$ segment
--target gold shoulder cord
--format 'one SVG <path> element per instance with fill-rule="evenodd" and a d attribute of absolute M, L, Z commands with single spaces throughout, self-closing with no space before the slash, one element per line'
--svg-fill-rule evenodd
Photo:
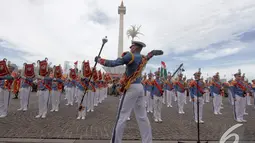
<path fill-rule="evenodd" d="M 141 63 L 138 67 L 137 69 L 131 76 L 127 77 L 127 82 L 124 82 L 122 86 L 121 91 L 122 93 L 125 89 L 126 90 L 130 87 L 131 83 L 135 81 L 140 75 L 141 77 L 141 74 L 143 70 L 143 69 L 147 63 L 147 61 L 146 57 L 143 56 L 142 58 L 142 62 Z"/>

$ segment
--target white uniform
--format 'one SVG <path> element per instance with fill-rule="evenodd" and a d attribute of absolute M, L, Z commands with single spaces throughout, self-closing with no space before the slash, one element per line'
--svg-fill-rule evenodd
<path fill-rule="evenodd" d="M 29 101 L 30 96 L 31 88 L 29 85 L 28 87 L 24 87 L 20 88 L 20 108 L 17 110 L 21 111 L 19 110 L 27 111 L 28 107 Z"/>
<path fill-rule="evenodd" d="M 88 97 L 87 106 L 88 104 L 87 108 L 88 106 L 87 112 L 94 112 L 94 100 L 95 92 L 93 92 L 90 90 L 87 91 L 87 97 L 88 95 L 87 99 Z"/>
<path fill-rule="evenodd" d="M 51 96 L 52 108 L 51 112 L 56 111 L 56 112 L 59 111 L 59 107 L 60 101 L 61 91 L 57 90 L 52 90 L 51 92 Z"/>
<path fill-rule="evenodd" d="M 228 95 L 229 101 L 231 105 L 234 105 L 234 101 L 231 89 L 229 87 L 228 89 Z"/>
<path fill-rule="evenodd" d="M 88 92 L 84 97 L 82 104 L 82 105 L 85 109 L 81 111 L 78 111 L 78 115 L 77 119 L 82 119 L 80 118 L 85 119 L 86 115 L 86 110 L 87 112 L 86 107 L 87 109 L 87 104 Z M 78 100 L 78 104 L 79 102 L 78 106 L 79 108 L 83 95 L 84 95 L 84 91 L 83 91 L 79 89 L 78 90 L 77 94 Z"/>
<path fill-rule="evenodd" d="M 221 114 L 220 110 L 221 108 L 220 109 L 221 105 L 221 95 L 214 93 L 213 94 L 213 100 L 214 114 Z"/>
<path fill-rule="evenodd" d="M 173 87 L 173 84 L 171 83 L 167 83 L 165 84 L 166 88 L 166 95 L 167 103 L 167 107 L 172 107 L 172 101 L 175 95 Z M 171 88 L 173 89 L 170 89 Z"/>
<path fill-rule="evenodd" d="M 210 101 L 210 93 L 208 88 L 206 88 L 205 91 L 205 102 L 209 103 Z"/>
<path fill-rule="evenodd" d="M 154 95 L 154 116 L 155 122 L 161 121 L 160 122 L 162 121 L 161 112 L 163 100 L 163 97 L 161 96 Z"/>
<path fill-rule="evenodd" d="M 178 104 L 179 114 L 184 114 L 185 112 L 184 111 L 185 97 L 185 92 L 181 93 L 183 92 L 177 92 L 177 98 Z"/>
<path fill-rule="evenodd" d="M 125 124 L 133 108 L 138 123 L 142 138 L 142 143 L 151 143 L 152 139 L 152 134 L 150 128 L 151 128 L 148 117 L 147 116 L 145 105 L 144 89 L 143 88 L 142 84 L 131 84 L 129 89 L 127 90 L 126 95 L 121 97 L 120 106 L 118 113 L 118 121 L 116 127 L 114 131 L 112 140 L 116 141 L 114 142 L 117 143 L 121 143 L 122 138 L 125 126 Z"/>
<path fill-rule="evenodd" d="M 101 88 L 96 88 L 96 91 L 94 93 L 94 97 L 93 95 L 94 101 L 93 99 L 94 103 L 94 106 L 98 106 L 99 99 L 100 89 Z"/>
<path fill-rule="evenodd" d="M 10 94 L 9 90 L 5 89 L 1 87 L 0 88 L 0 118 L 3 118 L 7 116 L 9 103 L 10 101 Z M 1 83 L 1 79 L 0 81 Z"/>
<path fill-rule="evenodd" d="M 203 122 L 202 120 L 203 114 L 203 106 L 204 100 L 203 96 L 201 97 L 194 96 L 193 108 L 194 110 L 193 111 L 195 116 L 194 117 L 196 122 L 198 122 L 197 118 L 198 119 L 200 120 L 198 121 Z M 198 114 L 197 105 L 197 101 L 199 101 L 199 119 L 198 117 L 197 112 Z"/>
<path fill-rule="evenodd" d="M 67 94 L 66 92 L 67 96 L 67 104 L 65 105 L 71 105 L 72 106 L 73 105 L 75 92 L 76 87 L 73 85 L 68 87 L 67 88 Z"/>
<path fill-rule="evenodd" d="M 46 118 L 46 116 L 48 109 L 49 99 L 49 95 L 50 93 L 48 89 L 43 89 L 45 90 L 41 90 L 37 91 L 37 96 L 39 97 L 38 99 L 39 107 L 38 105 L 39 109 L 39 114 L 35 117 L 37 118 L 41 118 L 39 117 L 44 118 Z"/>

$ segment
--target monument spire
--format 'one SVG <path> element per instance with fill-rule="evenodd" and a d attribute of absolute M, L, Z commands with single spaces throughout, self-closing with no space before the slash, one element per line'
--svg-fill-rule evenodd
<path fill-rule="evenodd" d="M 126 13 L 126 7 L 124 5 L 123 0 L 121 2 L 121 4 L 118 8 L 118 14 L 120 15 L 119 26 L 119 34 L 118 49 L 118 55 L 116 56 L 120 57 L 123 52 L 123 45 L 124 41 L 123 43 L 124 33 L 124 16 Z"/>

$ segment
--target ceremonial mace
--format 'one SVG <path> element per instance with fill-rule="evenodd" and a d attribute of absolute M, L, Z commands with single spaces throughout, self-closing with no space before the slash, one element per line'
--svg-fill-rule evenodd
<path fill-rule="evenodd" d="M 175 75 L 179 70 L 184 71 L 184 69 L 181 69 L 183 65 L 183 62 L 176 70 L 173 74 L 172 77 L 176 76 Z"/>
<path fill-rule="evenodd" d="M 97 57 L 100 57 L 102 50 L 106 42 L 107 44 L 108 41 L 107 36 L 104 36 L 106 37 L 102 39 L 102 45 Z M 82 105 L 84 98 L 84 97 L 86 94 L 88 90 L 88 88 L 86 88 L 81 100 L 79 110 L 80 112 L 83 108 Z M 88 83 L 90 82 L 94 72 L 97 64 L 99 62 L 96 61 L 93 68 L 91 75 L 90 75 Z"/>

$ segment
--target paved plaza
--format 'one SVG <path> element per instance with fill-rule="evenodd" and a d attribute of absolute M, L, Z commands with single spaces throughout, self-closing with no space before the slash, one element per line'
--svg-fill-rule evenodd
<path fill-rule="evenodd" d="M 88 114 L 85 120 L 77 120 L 76 118 L 78 105 L 72 106 L 65 106 L 65 99 L 61 99 L 60 112 L 49 112 L 46 119 L 36 119 L 35 117 L 38 112 L 38 98 L 35 93 L 32 93 L 30 101 L 29 109 L 27 112 L 17 111 L 19 107 L 19 100 L 15 99 L 11 99 L 8 117 L 0 119 L 0 138 L 12 138 L 57 139 L 86 140 L 110 140 L 112 129 L 115 121 L 117 106 L 119 101 L 119 97 L 109 97 L 103 101 L 103 103 L 96 107 L 94 112 Z M 154 123 L 153 121 L 152 114 L 148 114 L 150 119 L 153 133 L 153 139 L 163 143 L 164 140 L 178 141 L 183 140 L 188 141 L 197 140 L 197 126 L 193 120 L 192 104 L 188 101 L 184 108 L 185 114 L 181 115 L 177 114 L 177 104 L 175 101 L 172 108 L 167 108 L 164 104 L 162 111 L 162 115 L 163 123 Z M 224 99 L 224 103 L 222 111 L 223 115 L 212 115 L 212 102 L 204 104 L 204 118 L 205 124 L 200 124 L 200 133 L 201 140 L 210 140 L 214 141 L 219 140 L 224 133 L 231 127 L 238 123 L 233 120 L 233 111 L 227 99 Z M 247 106 L 247 112 L 250 114 L 244 118 L 249 121 L 233 131 L 233 132 L 239 134 L 240 140 L 249 141 L 255 141 L 255 112 L 254 105 L 250 106 Z M 140 139 L 139 129 L 132 111 L 131 121 L 128 121 L 124 134 L 124 139 L 129 140 L 136 140 Z"/>

